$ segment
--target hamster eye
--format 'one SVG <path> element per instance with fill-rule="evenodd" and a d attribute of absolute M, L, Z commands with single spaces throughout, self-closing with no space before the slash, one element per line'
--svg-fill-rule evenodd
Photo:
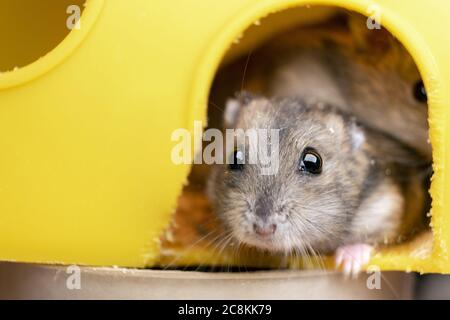
<path fill-rule="evenodd" d="M 244 154 L 243 152 L 239 150 L 235 150 L 231 156 L 229 167 L 232 170 L 242 170 L 244 166 L 244 160 L 245 162 Z"/>
<path fill-rule="evenodd" d="M 413 91 L 414 96 L 416 100 L 422 103 L 426 103 L 427 101 L 427 95 L 426 90 L 424 84 L 422 80 L 418 80 L 414 86 Z"/>
<path fill-rule="evenodd" d="M 311 148 L 306 148 L 303 152 L 300 159 L 299 168 L 300 171 L 315 174 L 320 174 L 322 171 L 322 161 L 321 157 L 317 151 L 315 149 Z"/>

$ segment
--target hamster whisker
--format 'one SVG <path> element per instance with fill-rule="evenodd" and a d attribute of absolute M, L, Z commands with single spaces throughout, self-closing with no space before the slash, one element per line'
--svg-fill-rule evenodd
<path fill-rule="evenodd" d="M 303 259 L 308 259 L 309 257 L 302 241 L 299 241 L 295 239 L 292 239 L 292 235 L 288 234 L 287 238 L 288 246 L 290 249 L 289 251 L 291 259 L 294 258 L 295 266 L 300 262 L 302 263 L 303 266 L 305 260 Z M 293 256 L 292 258 L 292 254 L 293 252 Z M 292 265 L 292 260 L 291 263 Z"/>
<path fill-rule="evenodd" d="M 324 271 L 326 268 L 323 258 L 323 256 L 314 249 L 310 244 L 306 242 L 303 242 L 298 245 L 300 247 L 306 247 L 306 251 L 305 256 L 310 259 L 309 260 L 310 264 L 314 266 L 319 266 L 320 270 Z M 318 229 L 315 225 L 312 225 L 315 229 L 316 230 L 323 233 L 327 233 L 328 231 L 326 230 L 322 230 Z M 298 225 L 294 222 L 294 226 L 300 233 L 300 229 Z M 314 258 L 316 263 L 314 264 L 311 263 L 311 258 Z M 310 254 L 308 253 L 312 253 L 312 257 Z"/>
<path fill-rule="evenodd" d="M 224 112 L 224 109 L 212 101 L 210 100 L 209 99 L 208 104 L 218 109 L 219 111 Z"/>
<path fill-rule="evenodd" d="M 304 260 L 306 257 L 306 265 L 303 265 L 303 267 L 307 269 L 312 269 L 314 265 L 312 261 L 312 258 L 307 249 L 304 242 L 303 241 L 299 247 L 301 255 L 300 256 L 300 261 L 304 264 L 305 261 Z"/>
<path fill-rule="evenodd" d="M 318 209 L 318 208 L 313 206 L 297 205 L 299 208 L 304 209 L 310 211 L 317 212 L 328 215 L 329 216 L 339 216 L 343 213 L 340 213 L 337 207 L 330 207 L 327 209 Z M 307 222 L 311 223 L 310 221 Z"/>
<path fill-rule="evenodd" d="M 207 244 L 207 247 L 211 249 L 214 254 L 214 257 L 220 256 L 223 250 L 224 249 L 219 249 L 219 247 L 222 243 L 228 241 L 226 240 L 231 240 L 232 236 L 230 232 L 221 232 L 215 237 Z M 216 266 L 212 266 L 212 271 L 214 271 Z M 215 241 L 219 240 L 217 243 Z"/>
<path fill-rule="evenodd" d="M 253 51 L 251 50 L 250 50 L 247 56 L 247 58 L 244 67 L 242 76 L 241 85 L 241 91 L 243 91 L 244 90 L 245 80 L 246 75 L 247 71 L 251 56 Z"/>
<path fill-rule="evenodd" d="M 221 239 L 220 239 L 218 243 L 217 243 L 213 246 L 213 250 L 215 251 L 218 256 L 221 256 L 227 245 L 231 242 L 233 238 L 233 235 L 230 231 L 228 234 Z"/>
<path fill-rule="evenodd" d="M 184 256 L 193 250 L 195 246 L 205 239 L 209 236 L 218 231 L 216 230 L 212 230 L 202 237 L 194 242 L 194 243 L 190 245 L 185 249 L 168 264 L 164 266 L 163 270 L 166 270 L 175 266 L 176 261 L 177 262 Z"/>
<path fill-rule="evenodd" d="M 325 271 L 326 269 L 323 259 L 322 255 L 319 252 L 318 254 L 311 245 L 312 244 L 307 243 L 306 244 L 308 248 L 312 253 L 314 258 L 315 258 L 317 265 L 318 263 L 319 268 L 321 271 Z"/>

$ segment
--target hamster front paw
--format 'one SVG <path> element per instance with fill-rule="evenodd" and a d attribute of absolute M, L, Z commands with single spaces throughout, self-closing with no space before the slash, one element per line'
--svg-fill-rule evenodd
<path fill-rule="evenodd" d="M 342 270 L 347 277 L 351 275 L 354 279 L 360 272 L 362 267 L 367 264 L 370 260 L 373 249 L 373 247 L 369 245 L 365 244 L 353 244 L 340 247 L 336 250 L 335 255 L 335 268 L 342 268 Z"/>

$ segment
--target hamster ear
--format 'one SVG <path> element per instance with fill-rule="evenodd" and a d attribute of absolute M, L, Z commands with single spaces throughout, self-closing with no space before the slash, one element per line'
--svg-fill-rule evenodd
<path fill-rule="evenodd" d="M 240 101 L 241 105 L 246 105 L 248 104 L 257 97 L 256 95 L 248 91 L 245 91 L 245 90 L 235 94 L 236 98 Z"/>
<path fill-rule="evenodd" d="M 241 106 L 241 104 L 239 100 L 234 98 L 231 98 L 226 101 L 224 115 L 224 121 L 225 127 L 230 127 L 234 126 L 235 123 L 239 113 Z"/>
<path fill-rule="evenodd" d="M 231 127 L 235 125 L 237 118 L 242 107 L 250 103 L 255 97 L 253 94 L 246 91 L 241 92 L 237 93 L 235 98 L 231 98 L 226 101 L 224 115 L 224 121 L 225 127 Z"/>
<path fill-rule="evenodd" d="M 358 149 L 363 145 L 366 140 L 365 134 L 363 128 L 360 127 L 357 123 L 353 122 L 352 122 L 350 130 L 351 142 L 353 150 L 357 150 Z"/>

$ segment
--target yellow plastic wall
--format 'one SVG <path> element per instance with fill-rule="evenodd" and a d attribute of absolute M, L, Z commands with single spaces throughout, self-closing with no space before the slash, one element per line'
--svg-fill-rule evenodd
<path fill-rule="evenodd" d="M 444 169 L 450 154 L 445 141 L 450 141 L 450 132 L 447 128 L 450 85 L 450 48 L 446 42 L 447 23 L 450 12 L 450 4 L 444 0 L 425 1 L 359 0 L 237 0 L 218 1 L 135 0 L 88 0 L 81 21 L 81 29 L 72 31 L 57 47 L 35 62 L 23 60 L 28 64 L 17 70 L 0 74 L 0 260 L 53 263 L 126 266 L 141 267 L 155 264 L 159 251 L 158 237 L 168 224 L 178 194 L 189 170 L 189 166 L 175 166 L 169 157 L 174 143 L 170 139 L 172 130 L 183 127 L 192 129 L 194 119 L 204 120 L 209 88 L 217 68 L 228 50 L 232 46 L 231 56 L 245 50 L 238 45 L 231 45 L 249 25 L 273 12 L 305 4 L 339 6 L 366 14 L 370 4 L 380 5 L 382 22 L 410 51 L 422 72 L 429 96 L 431 134 L 435 174 L 432 181 L 434 242 L 432 254 L 426 258 L 416 251 L 421 245 L 411 244 L 390 249 L 375 257 L 373 261 L 384 269 L 413 270 L 424 272 L 450 272 L 447 249 L 450 243 L 450 214 L 447 201 L 450 197 L 450 171 Z M 4 27 L 0 34 L 2 47 L 21 37 L 17 27 L 11 26 L 6 34 Z M 6 19 L 12 0 L 0 0 L 0 21 L 13 21 Z M 14 65 L 14 55 L 7 57 L 0 49 L 0 67 Z M 261 41 L 250 37 L 241 45 Z M 66 28 L 58 22 L 53 28 Z M 31 20 L 28 32 L 34 32 Z M 35 59 L 42 53 L 36 48 Z"/>

